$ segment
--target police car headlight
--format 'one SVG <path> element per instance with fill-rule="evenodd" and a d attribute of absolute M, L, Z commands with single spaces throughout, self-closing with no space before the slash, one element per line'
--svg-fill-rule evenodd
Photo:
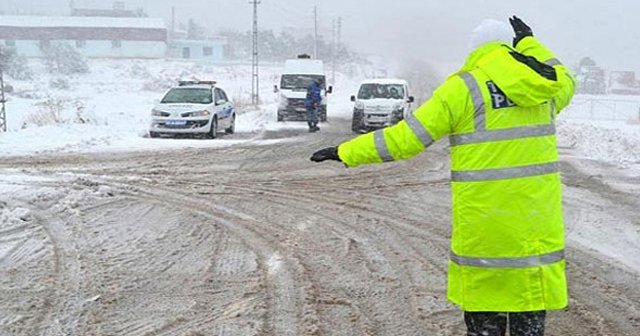
<path fill-rule="evenodd" d="M 354 105 L 354 111 L 364 111 L 365 107 L 364 103 L 360 102 L 361 101 L 356 101 Z"/>
<path fill-rule="evenodd" d="M 400 104 L 395 104 L 393 107 L 393 111 L 396 112 L 404 112 L 404 105 Z"/>
<path fill-rule="evenodd" d="M 151 114 L 155 117 L 164 117 L 170 115 L 166 112 L 155 109 L 152 109 Z"/>
<path fill-rule="evenodd" d="M 183 117 L 205 117 L 210 115 L 210 112 L 206 110 L 201 110 L 203 111 L 198 111 L 183 113 L 180 115 Z"/>

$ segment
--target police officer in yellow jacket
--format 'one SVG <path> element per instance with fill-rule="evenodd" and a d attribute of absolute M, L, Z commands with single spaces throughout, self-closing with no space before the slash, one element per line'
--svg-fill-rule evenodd
<path fill-rule="evenodd" d="M 460 71 L 452 75 L 433 94 L 431 98 L 403 121 L 394 126 L 359 136 L 336 147 L 325 148 L 314 153 L 311 161 L 337 160 L 349 167 L 411 158 L 424 150 L 437 140 L 448 135 L 451 149 L 452 235 L 448 277 L 448 299 L 463 309 L 469 335 L 505 335 L 508 326 L 510 335 L 543 336 L 545 311 L 565 308 L 567 304 L 561 190 L 555 131 L 555 117 L 569 103 L 575 90 L 575 80 L 569 70 L 533 36 L 531 29 L 516 16 L 510 19 L 511 26 L 495 20 L 486 21 L 473 32 L 477 35 L 489 31 L 488 40 L 475 48 Z M 508 28 L 509 43 L 501 42 L 495 32 L 501 29 L 500 24 Z"/>

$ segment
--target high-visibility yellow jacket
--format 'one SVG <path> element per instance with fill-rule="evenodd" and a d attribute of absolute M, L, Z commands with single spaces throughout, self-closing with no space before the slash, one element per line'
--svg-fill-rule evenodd
<path fill-rule="evenodd" d="M 568 105 L 574 93 L 575 81 L 570 71 L 533 37 L 526 37 L 518 43 L 516 50 L 524 55 L 531 56 L 555 69 L 556 80 L 547 79 L 511 55 L 512 47 L 498 43 L 488 43 L 473 52 L 461 70 L 451 76 L 434 92 L 432 97 L 405 120 L 394 126 L 357 137 L 340 145 L 338 151 L 340 159 L 350 168 L 367 163 L 377 163 L 411 158 L 439 139 L 448 134 L 451 148 L 452 234 L 448 281 L 448 299 L 466 311 L 491 311 L 514 312 L 561 309 L 567 305 L 564 251 L 564 230 L 562 217 L 561 188 L 555 132 L 555 118 L 558 112 Z"/>

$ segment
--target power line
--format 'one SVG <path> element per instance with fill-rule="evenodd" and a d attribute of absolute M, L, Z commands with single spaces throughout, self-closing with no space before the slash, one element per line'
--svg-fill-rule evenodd
<path fill-rule="evenodd" d="M 6 115 L 5 104 L 6 101 L 5 96 L 5 91 L 3 74 L 3 70 L 6 60 L 4 51 L 0 48 L 0 105 L 1 103 L 0 112 L 0 129 L 3 133 L 7 131 Z"/>
<path fill-rule="evenodd" d="M 259 69 L 258 36 L 258 4 L 260 4 L 260 0 L 254 0 L 249 3 L 253 5 L 253 30 L 252 34 L 253 38 L 252 45 L 252 104 L 257 105 L 259 104 Z"/>
<path fill-rule="evenodd" d="M 278 2 L 272 2 L 267 6 L 262 9 L 264 14 L 266 12 L 270 16 L 278 17 L 278 22 L 284 27 L 283 31 L 296 36 L 301 36 L 301 34 L 309 34 L 311 39 L 313 37 L 315 28 L 314 9 L 309 10 L 309 6 L 293 1 L 283 5 Z M 322 7 L 317 6 L 317 27 L 318 39 L 319 39 L 326 34 L 331 34 L 331 29 L 330 25 L 323 22 L 322 18 L 323 12 Z M 286 30 L 296 29 L 294 32 Z"/>
<path fill-rule="evenodd" d="M 273 16 L 279 18 L 280 23 L 286 22 L 287 25 L 295 27 L 308 26 L 308 20 L 304 19 L 306 18 L 307 9 L 297 9 L 292 7 L 293 3 L 289 4 L 285 6 L 277 2 L 274 2 L 265 7 L 264 10 L 268 12 L 268 16 Z"/>

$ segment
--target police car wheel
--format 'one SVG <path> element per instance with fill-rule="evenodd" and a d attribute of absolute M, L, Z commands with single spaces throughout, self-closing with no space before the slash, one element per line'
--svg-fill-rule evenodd
<path fill-rule="evenodd" d="M 233 134 L 235 131 L 235 125 L 236 117 L 234 113 L 231 118 L 230 126 L 229 127 L 225 129 L 225 133 L 228 134 Z"/>
<path fill-rule="evenodd" d="M 213 139 L 217 138 L 217 127 L 218 129 L 217 119 L 215 118 L 213 118 L 211 124 L 211 128 L 209 133 L 208 134 L 208 138 Z"/>

